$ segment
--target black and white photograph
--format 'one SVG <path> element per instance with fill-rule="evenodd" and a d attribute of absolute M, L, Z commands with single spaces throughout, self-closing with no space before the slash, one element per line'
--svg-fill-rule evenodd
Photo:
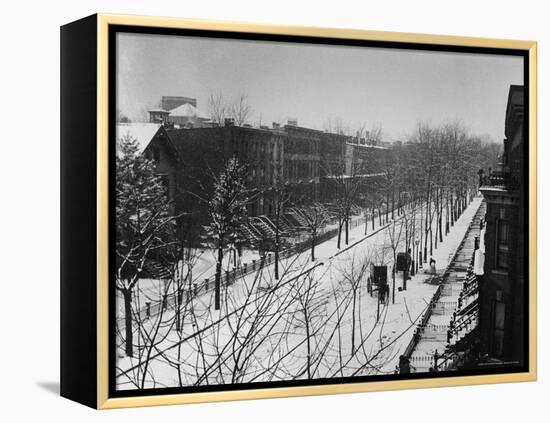
<path fill-rule="evenodd" d="M 528 125 L 523 122 L 528 113 L 526 53 L 510 50 L 291 37 L 192 31 L 168 32 L 127 28 L 115 32 L 112 71 L 114 106 L 109 124 L 112 156 L 109 261 L 110 386 L 112 395 L 205 391 L 508 373 L 526 371 L 529 363 L 528 273 Z"/>

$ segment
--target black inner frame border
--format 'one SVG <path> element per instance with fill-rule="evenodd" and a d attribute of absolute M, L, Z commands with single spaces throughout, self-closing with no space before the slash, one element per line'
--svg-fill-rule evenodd
<path fill-rule="evenodd" d="M 108 398 L 115 398 L 193 393 L 311 386 L 388 381 L 433 379 L 448 377 L 477 376 L 529 372 L 529 346 L 529 284 L 529 229 L 524 234 L 526 238 L 524 244 L 525 263 L 524 322 L 524 365 L 505 367 L 456 371 L 446 371 L 430 373 L 364 376 L 313 379 L 309 380 L 258 382 L 242 384 L 227 384 L 123 390 L 116 391 L 115 364 L 115 287 L 113 277 L 115 269 L 115 179 L 116 93 L 116 59 L 117 55 L 116 34 L 121 33 L 198 37 L 254 41 L 359 47 L 442 52 L 514 56 L 523 58 L 524 109 L 524 166 L 525 190 L 524 194 L 525 214 L 525 227 L 529 228 L 529 215 L 530 211 L 529 194 L 531 182 L 529 178 L 529 78 L 530 72 L 529 51 L 520 49 L 494 48 L 387 41 L 362 40 L 324 37 L 252 33 L 232 31 L 153 27 L 133 25 L 118 25 L 108 24 L 108 175 L 108 205 L 108 259 L 109 263 L 108 294 L 108 311 Z"/>

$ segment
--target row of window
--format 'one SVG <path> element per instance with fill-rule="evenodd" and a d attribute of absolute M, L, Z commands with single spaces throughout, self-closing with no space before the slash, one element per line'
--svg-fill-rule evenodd
<path fill-rule="evenodd" d="M 299 139 L 295 139 L 289 138 L 285 145 L 286 152 L 289 154 L 319 154 L 319 143 L 315 141 L 309 140 Z"/>
<path fill-rule="evenodd" d="M 312 178 L 319 177 L 319 162 L 311 160 L 290 160 L 285 163 L 285 178 L 290 180 L 303 179 L 308 179 Z"/>

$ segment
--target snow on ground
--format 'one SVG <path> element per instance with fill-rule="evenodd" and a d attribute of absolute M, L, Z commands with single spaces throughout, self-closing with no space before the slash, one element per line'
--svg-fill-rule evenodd
<path fill-rule="evenodd" d="M 453 265 L 453 269 L 451 274 L 444 283 L 441 294 L 427 322 L 427 326 L 439 325 L 438 330 L 429 329 L 421 334 L 420 340 L 417 344 L 411 356 L 412 366 L 414 372 L 419 372 L 428 371 L 434 364 L 433 357 L 437 351 L 440 356 L 444 353 L 445 348 L 448 343 L 447 334 L 447 329 L 452 319 L 453 312 L 458 310 L 458 300 L 464 286 L 464 281 L 467 275 L 467 269 L 474 251 L 475 245 L 475 236 L 480 235 L 476 228 L 472 227 Z M 465 306 L 474 298 L 467 297 L 462 305 Z M 480 260 L 481 249 L 476 250 L 477 260 Z M 474 258 L 474 268 L 478 264 Z M 480 203 L 473 213 L 479 209 Z"/>
<path fill-rule="evenodd" d="M 117 382 L 119 390 L 139 387 L 159 387 L 200 384 L 212 384 L 394 373 L 400 355 L 409 343 L 416 325 L 437 287 L 428 283 L 432 276 L 422 271 L 407 282 L 407 290 L 398 291 L 402 284 L 402 273 L 397 274 L 395 282 L 395 304 L 380 305 L 380 318 L 377 323 L 377 299 L 366 292 L 367 263 L 386 264 L 391 269 L 394 253 L 390 250 L 392 230 L 399 227 L 402 218 L 397 218 L 386 227 L 380 227 L 373 233 L 369 224 L 369 235 L 364 236 L 364 224 L 350 230 L 350 248 L 338 254 L 335 238 L 316 246 L 316 261 L 311 263 L 309 251 L 281 261 L 282 275 L 279 281 L 274 281 L 272 265 L 242 278 L 223 292 L 222 311 L 213 311 L 213 292 L 200 295 L 188 304 L 184 312 L 181 332 L 175 331 L 174 314 L 172 309 L 143 324 L 141 338 L 135 329 L 134 339 L 154 339 L 154 346 L 149 342 L 131 358 L 124 357 L 122 349 L 117 352 Z M 477 196 L 434 252 L 438 272 L 444 270 L 458 247 L 482 199 Z M 404 250 L 404 234 L 395 251 Z M 358 281 L 356 290 L 351 289 L 353 281 Z"/>
<path fill-rule="evenodd" d="M 192 280 L 201 282 L 207 279 L 213 280 L 215 273 L 217 254 L 217 250 L 205 248 L 201 248 L 196 250 L 193 255 Z M 164 282 L 154 279 L 144 278 L 139 280 L 136 288 L 134 292 L 134 301 L 144 306 L 146 302 L 153 302 L 158 301 L 165 293 L 165 287 Z M 364 235 L 364 216 L 352 216 L 351 221 L 351 226 L 355 228 L 350 231 L 350 243 L 358 239 L 356 237 Z M 239 266 L 246 264 L 250 269 L 254 260 L 259 264 L 260 256 L 258 250 L 243 249 L 241 254 Z M 226 251 L 223 258 L 222 267 L 225 271 L 234 269 L 234 251 Z M 116 313 L 118 320 L 124 317 L 124 303 L 120 292 L 116 292 L 117 297 L 116 304 Z M 333 223 L 320 230 L 320 235 L 328 231 L 336 229 L 337 224 Z M 307 240 L 307 235 L 301 234 L 296 237 L 295 242 L 301 242 Z M 336 250 L 336 237 L 333 241 L 329 241 L 330 248 Z M 374 230 L 378 230 L 381 226 L 378 219 L 375 220 Z M 372 232 L 372 224 L 370 221 L 367 230 Z M 361 231 L 357 230 L 360 223 Z M 327 252 L 332 254 L 332 250 Z"/>
<path fill-rule="evenodd" d="M 193 280 L 201 281 L 214 275 L 215 271 L 217 250 L 204 248 L 205 249 L 197 249 L 194 255 L 193 274 Z M 164 292 L 164 282 L 154 279 L 143 278 L 139 280 L 137 288 L 134 292 L 137 297 L 136 301 L 143 305 L 148 301 L 158 301 L 162 296 Z M 252 260 L 259 260 L 259 253 L 255 250 L 243 249 L 241 259 L 243 263 L 252 263 Z M 223 265 L 224 269 L 232 268 L 233 262 L 233 252 L 228 251 L 224 254 Z M 117 317 L 120 318 L 124 316 L 124 304 L 119 293 L 117 291 Z"/>

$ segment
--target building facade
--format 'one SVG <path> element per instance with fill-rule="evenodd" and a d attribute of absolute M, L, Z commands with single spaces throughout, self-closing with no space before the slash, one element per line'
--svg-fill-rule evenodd
<path fill-rule="evenodd" d="M 485 238 L 485 254 L 484 275 L 480 282 L 479 305 L 480 353 L 488 362 L 522 365 L 526 358 L 524 352 L 527 334 L 527 322 L 525 305 L 526 291 L 525 230 L 525 208 L 527 192 L 525 181 L 525 160 L 526 142 L 524 122 L 524 86 L 510 86 L 506 112 L 504 150 L 500 169 L 493 171 L 484 180 L 480 189 L 487 203 Z"/>
<path fill-rule="evenodd" d="M 275 185 L 282 184 L 289 198 L 285 202 L 285 207 L 299 207 L 313 203 L 322 203 L 328 206 L 336 204 L 338 196 L 334 177 L 351 182 L 353 178 L 361 178 L 362 189 L 370 189 L 364 184 L 375 186 L 376 175 L 382 175 L 390 149 L 355 143 L 352 137 L 334 134 L 290 124 L 267 127 L 236 126 L 230 118 L 224 126 L 198 127 L 179 127 L 169 122 L 119 124 L 118 137 L 126 130 L 129 135 L 139 140 L 143 152 L 157 163 L 158 174 L 164 178 L 174 212 L 178 217 L 181 235 L 197 244 L 201 243 L 204 227 L 209 224 L 208 201 L 213 191 L 215 177 L 219 174 L 228 160 L 233 157 L 246 166 L 248 195 L 250 199 L 247 208 L 249 218 L 271 219 L 275 213 Z M 192 106 L 186 102 L 183 106 Z"/>
<path fill-rule="evenodd" d="M 198 109 L 196 99 L 187 97 L 177 96 L 163 96 L 160 102 L 161 106 L 158 108 L 149 109 L 149 122 L 172 126 L 172 127 L 191 128 L 198 128 L 210 126 L 211 121 L 210 116 Z"/>
<path fill-rule="evenodd" d="M 282 129 L 284 144 L 283 172 L 285 180 L 291 185 L 294 198 L 297 203 L 305 203 L 318 200 L 319 196 L 319 189 L 321 157 L 321 143 L 322 131 L 291 125 L 285 125 Z"/>

